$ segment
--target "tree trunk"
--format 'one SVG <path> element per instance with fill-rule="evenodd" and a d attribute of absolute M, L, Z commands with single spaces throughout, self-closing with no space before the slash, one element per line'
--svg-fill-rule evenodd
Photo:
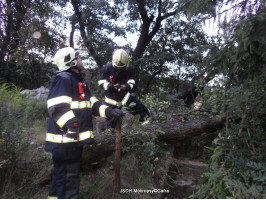
<path fill-rule="evenodd" d="M 140 36 L 138 40 L 137 45 L 133 53 L 132 58 L 133 62 L 137 60 L 142 57 L 147 47 L 154 37 L 158 32 L 160 30 L 162 21 L 172 16 L 176 15 L 176 11 L 170 12 L 163 15 L 162 14 L 162 1 L 160 0 L 158 5 L 158 9 L 157 18 L 154 20 L 155 17 L 152 13 L 149 17 L 145 7 L 145 3 L 141 0 L 136 0 L 138 11 L 140 15 L 142 23 L 140 30 Z M 138 87 L 139 77 L 140 70 L 138 66 L 135 66 L 135 73 L 136 87 Z M 153 26 L 151 30 L 151 26 L 154 21 L 154 26 Z"/>
<path fill-rule="evenodd" d="M 195 76 L 190 82 L 185 85 L 179 93 L 179 95 L 178 99 L 183 99 L 186 106 L 189 107 L 193 104 L 198 94 L 198 90 L 197 92 L 196 89 L 195 82 L 203 76 Z"/>
<path fill-rule="evenodd" d="M 215 68 L 204 77 L 203 74 L 198 75 L 193 77 L 193 79 L 185 86 L 182 89 L 179 93 L 180 94 L 178 98 L 179 99 L 183 99 L 185 103 L 186 106 L 189 107 L 193 104 L 199 92 L 201 92 L 206 84 L 218 73 L 218 69 L 216 68 Z M 195 82 L 200 79 L 202 79 L 204 83 L 200 89 L 200 91 L 195 90 L 197 89 L 195 83 Z"/>
<path fill-rule="evenodd" d="M 165 141 L 167 142 L 175 140 L 179 140 L 178 141 L 197 136 L 205 132 L 214 132 L 219 129 L 224 125 L 224 119 L 220 118 L 212 118 L 207 116 L 203 116 L 203 117 L 193 120 L 184 122 L 176 121 L 170 121 L 163 123 L 159 124 L 158 128 L 161 128 L 161 130 L 165 130 L 165 134 L 161 134 L 157 136 L 160 141 Z M 152 126 L 150 130 L 154 130 L 154 126 L 153 128 Z"/>
<path fill-rule="evenodd" d="M 97 54 L 97 53 L 89 39 L 86 34 L 84 22 L 82 18 L 82 14 L 80 10 L 79 9 L 79 4 L 80 4 L 78 0 L 71 0 L 71 3 L 74 9 L 77 20 L 79 24 L 79 30 L 84 44 L 88 50 L 90 54 L 93 58 L 100 70 L 103 68 L 104 64 L 103 64 L 101 59 Z"/>
<path fill-rule="evenodd" d="M 75 18 L 75 15 L 73 15 L 71 23 L 71 29 L 69 43 L 70 47 L 74 48 L 74 35 L 76 27 L 75 27 L 77 22 Z"/>
<path fill-rule="evenodd" d="M 170 143 L 183 140 L 194 137 L 206 132 L 210 133 L 215 131 L 221 128 L 224 124 L 224 119 L 218 118 L 219 117 L 212 118 L 207 116 L 203 116 L 203 117 L 189 121 L 183 122 L 176 120 L 166 122 L 157 124 L 152 124 L 146 127 L 143 131 L 147 132 L 151 134 L 156 134 L 159 141 L 167 142 Z M 111 155 L 115 150 L 115 134 L 108 134 L 100 133 L 95 135 L 96 145 L 86 146 L 84 149 L 83 159 L 86 164 L 90 163 L 91 165 L 98 164 L 101 160 L 105 160 L 106 156 Z M 137 140 L 137 134 L 124 134 L 122 137 L 122 145 L 133 143 Z"/>

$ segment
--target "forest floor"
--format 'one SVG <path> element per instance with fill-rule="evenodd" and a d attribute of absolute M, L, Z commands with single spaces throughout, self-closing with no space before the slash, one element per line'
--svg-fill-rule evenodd
<path fill-rule="evenodd" d="M 144 198 L 142 199 L 176 198 L 187 198 L 197 190 L 201 174 L 208 170 L 205 153 L 201 147 L 195 146 L 190 143 L 183 142 L 182 144 L 169 145 L 165 150 L 165 155 L 159 158 L 151 171 L 142 169 L 139 165 L 139 159 L 135 152 L 129 152 L 122 155 L 120 169 L 121 177 L 121 186 L 120 194 L 114 193 L 114 164 L 113 160 L 114 154 L 95 163 L 82 162 L 80 190 L 80 198 L 87 199 L 125 199 L 123 198 L 135 199 Z M 4 190 L 0 198 L 26 198 L 43 199 L 47 198 L 53 169 L 52 165 L 51 154 L 44 151 L 45 135 L 43 132 L 29 132 L 24 139 L 25 148 L 19 157 L 16 173 L 12 174 L 9 181 L 6 179 L 3 186 Z"/>

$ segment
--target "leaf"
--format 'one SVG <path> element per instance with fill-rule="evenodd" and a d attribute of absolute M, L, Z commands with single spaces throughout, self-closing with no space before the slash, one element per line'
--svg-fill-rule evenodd
<path fill-rule="evenodd" d="M 206 147 L 205 145 L 205 148 L 210 149 L 208 150 L 214 151 L 216 149 L 212 147 Z"/>

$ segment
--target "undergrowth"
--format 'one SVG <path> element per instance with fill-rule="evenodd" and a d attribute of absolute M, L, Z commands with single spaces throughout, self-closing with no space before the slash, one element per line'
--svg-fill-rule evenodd
<path fill-rule="evenodd" d="M 222 130 L 214 140 L 212 146 L 206 147 L 211 153 L 209 172 L 204 174 L 202 178 L 201 187 L 190 197 L 203 199 L 208 198 L 266 198 L 266 171 L 265 160 L 266 156 L 265 147 L 266 142 L 264 126 L 265 122 L 264 107 L 261 100 L 264 96 L 260 91 L 252 93 L 247 101 L 253 102 L 247 107 L 242 97 L 235 98 L 236 102 L 232 101 L 236 91 L 228 92 L 224 98 L 223 93 L 212 90 L 210 106 L 216 104 L 221 106 L 215 108 L 215 112 L 221 112 L 225 117 L 223 103 L 228 102 L 227 109 L 235 116 L 241 116 L 240 119 L 231 120 L 229 126 Z M 0 198 L 32 198 L 34 194 L 38 194 L 37 190 L 43 190 L 36 179 L 51 161 L 43 149 L 44 139 L 39 137 L 31 137 L 35 132 L 45 134 L 47 110 L 45 100 L 38 100 L 29 98 L 25 95 L 19 95 L 20 88 L 3 82 L 0 87 L 0 193 Z M 121 161 L 121 178 L 124 189 L 138 188 L 151 189 L 152 177 L 159 160 L 165 157 L 165 144 L 159 142 L 156 135 L 165 133 L 159 129 L 147 131 L 143 126 L 135 123 L 131 129 L 124 130 L 122 134 L 130 141 L 130 136 L 134 134 L 134 143 L 122 140 L 122 152 L 124 156 Z M 114 175 L 114 155 L 107 159 L 106 166 L 94 172 L 82 173 L 81 192 L 81 198 L 153 198 L 149 195 L 130 193 L 119 196 L 112 196 Z M 149 96 L 145 102 L 152 114 L 152 122 L 160 122 L 170 120 L 173 113 L 166 111 L 172 106 L 167 101 L 161 102 Z M 199 140 L 192 140 L 191 145 L 201 148 L 206 143 Z M 188 112 L 184 108 L 181 112 Z"/>
<path fill-rule="evenodd" d="M 157 134 L 164 134 L 164 133 L 161 129 L 153 130 L 153 133 L 152 133 L 145 131 L 145 130 L 144 126 L 140 125 L 134 124 L 132 128 L 123 132 L 123 134 L 129 136 L 134 133 L 134 142 L 129 144 L 126 144 L 128 143 L 122 141 L 122 152 L 124 153 L 131 152 L 135 152 L 138 159 L 138 168 L 137 170 L 141 169 L 147 173 L 151 173 L 150 174 L 154 171 L 156 163 L 157 162 L 159 157 L 165 156 L 165 149 L 163 148 L 166 144 L 161 143 L 157 139 Z M 128 137 L 128 142 L 130 142 L 130 137 Z"/>
<path fill-rule="evenodd" d="M 207 147 L 212 153 L 210 161 L 210 171 L 203 175 L 203 181 L 200 188 L 191 198 L 210 198 L 217 199 L 234 198 L 249 199 L 266 197 L 266 155 L 265 114 L 265 94 L 263 85 L 265 85 L 265 78 L 258 76 L 252 80 L 242 83 L 237 87 L 229 86 L 226 91 L 223 87 L 213 86 L 209 94 L 204 95 L 206 105 L 210 107 L 224 116 L 226 120 L 224 129 L 218 135 L 214 140 L 212 147 Z"/>
<path fill-rule="evenodd" d="M 37 132 L 44 132 L 46 124 L 42 122 L 46 120 L 47 112 L 45 100 L 40 100 L 32 99 L 19 93 L 21 89 L 12 84 L 4 83 L 2 82 L 0 86 L 0 175 L 0 188 L 1 198 L 32 198 L 31 194 L 38 186 L 34 177 L 38 176 L 38 171 L 45 164 L 45 160 L 41 160 L 39 145 L 43 144 L 40 138 L 30 137 Z"/>
<path fill-rule="evenodd" d="M 114 155 L 110 156 L 110 157 L 105 165 L 95 171 L 83 173 L 81 177 L 81 181 L 80 198 L 89 199 L 148 199 L 152 198 L 151 194 L 147 193 L 135 192 L 134 188 L 135 189 L 142 189 L 144 190 L 151 189 L 152 183 L 152 174 L 147 173 L 146 171 L 140 168 L 139 163 L 138 156 L 133 152 L 125 155 L 121 158 L 120 167 L 120 177 L 121 191 L 119 194 L 115 192 L 114 182 L 115 176 L 115 171 L 113 167 L 114 163 L 112 162 Z"/>
<path fill-rule="evenodd" d="M 201 188 L 193 195 L 190 197 L 195 198 L 210 198 L 215 199 L 236 198 L 247 199 L 254 198 L 265 198 L 266 190 L 266 176 L 265 153 L 265 144 L 255 147 L 250 136 L 248 140 L 243 138 L 246 136 L 239 136 L 237 132 L 233 132 L 228 135 L 219 134 L 219 135 L 214 141 L 214 147 L 209 147 L 207 148 L 213 152 L 210 161 L 210 171 L 204 174 L 202 178 Z"/>

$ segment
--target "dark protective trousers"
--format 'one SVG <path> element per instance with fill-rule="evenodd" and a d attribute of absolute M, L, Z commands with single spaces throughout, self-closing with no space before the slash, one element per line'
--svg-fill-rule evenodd
<path fill-rule="evenodd" d="M 79 178 L 82 151 L 82 147 L 72 147 L 74 148 L 69 147 L 71 148 L 57 148 L 52 151 L 52 155 L 54 170 L 53 174 L 52 181 L 49 192 L 49 198 L 58 197 L 56 198 L 63 199 L 78 199 L 80 180 L 80 176 Z"/>
<path fill-rule="evenodd" d="M 140 116 L 140 117 L 139 121 L 142 122 L 144 121 L 145 116 L 150 116 L 150 114 L 148 110 L 144 104 L 136 97 L 134 96 L 130 96 L 130 97 L 126 105 L 127 106 L 129 106 L 130 103 L 134 103 L 136 104 L 131 110 L 131 114 L 135 116 L 135 115 L 139 114 Z"/>
<path fill-rule="evenodd" d="M 130 96 L 126 105 L 127 106 L 129 106 L 130 103 L 135 103 L 136 105 L 134 107 L 130 108 L 129 112 L 134 116 L 139 114 L 140 116 L 140 117 L 139 121 L 141 122 L 145 121 L 145 117 L 148 116 L 149 118 L 150 114 L 148 110 L 144 104 L 136 97 L 134 96 Z M 111 128 L 115 128 L 115 126 L 117 119 L 115 118 L 113 118 L 109 120 L 105 123 L 105 129 Z M 107 103 L 106 104 L 112 108 L 116 108 L 118 107 Z"/>

